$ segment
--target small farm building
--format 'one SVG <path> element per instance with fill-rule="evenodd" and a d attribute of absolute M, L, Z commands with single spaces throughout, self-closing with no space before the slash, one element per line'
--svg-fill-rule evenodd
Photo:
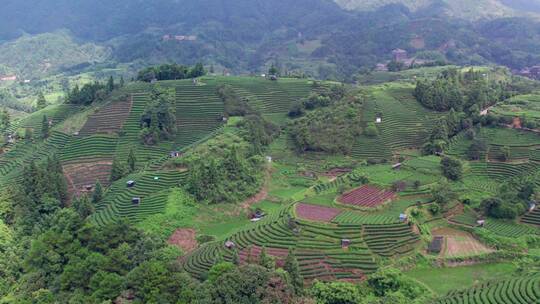
<path fill-rule="evenodd" d="M 141 198 L 139 197 L 133 197 L 132 199 L 132 203 L 135 205 L 139 205 L 141 202 Z"/>
<path fill-rule="evenodd" d="M 183 154 L 182 152 L 178 151 L 171 151 L 169 155 L 172 158 L 178 158 L 182 156 Z"/>
<path fill-rule="evenodd" d="M 408 217 L 406 214 L 400 214 L 399 218 L 401 222 L 403 222 L 407 221 Z"/>
<path fill-rule="evenodd" d="M 437 254 L 441 252 L 444 239 L 444 237 L 442 236 L 435 236 L 432 241 L 429 245 L 428 248 L 428 252 L 433 253 L 437 253 Z"/>
<path fill-rule="evenodd" d="M 234 242 L 230 241 L 226 241 L 225 243 L 225 247 L 229 249 L 233 249 L 237 246 L 236 245 Z"/>
<path fill-rule="evenodd" d="M 127 182 L 127 187 L 130 188 L 134 187 L 135 185 L 135 181 L 131 180 Z"/>

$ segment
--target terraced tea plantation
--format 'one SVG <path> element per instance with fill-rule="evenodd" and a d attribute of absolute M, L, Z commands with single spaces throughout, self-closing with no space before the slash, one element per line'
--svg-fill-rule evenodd
<path fill-rule="evenodd" d="M 97 111 L 89 117 L 86 123 L 80 131 L 80 136 L 87 136 L 99 133 L 112 134 L 116 133 L 121 130 L 125 121 L 130 114 L 132 103 L 131 96 L 125 100 L 110 103 Z"/>
<path fill-rule="evenodd" d="M 364 124 L 375 123 L 379 131 L 379 135 L 375 138 L 370 138 L 366 136 L 361 136 L 353 148 L 352 155 L 355 157 L 369 159 L 389 159 L 391 155 L 395 152 L 411 148 L 419 148 L 424 144 L 425 140 L 437 119 L 440 115 L 439 113 L 426 110 L 416 101 L 412 95 L 413 87 L 405 84 L 385 84 L 385 85 L 373 87 L 370 91 L 364 106 L 363 118 Z M 379 117 L 380 122 L 376 123 Z"/>
<path fill-rule="evenodd" d="M 217 86 L 208 84 L 196 86 L 190 81 L 185 81 L 175 84 L 176 94 L 177 133 L 175 141 L 175 149 L 179 150 L 204 138 L 223 125 L 224 109 L 223 103 L 219 98 L 217 94 Z"/>
<path fill-rule="evenodd" d="M 529 120 L 533 121 L 540 122 L 540 96 L 537 91 L 535 94 L 531 94 L 521 95 L 515 96 L 507 100 L 503 103 L 495 107 L 492 111 L 494 113 L 505 116 L 510 118 L 519 117 L 524 117 Z"/>
<path fill-rule="evenodd" d="M 96 207 L 96 213 L 92 216 L 92 220 L 97 224 L 102 225 L 108 222 L 124 219 L 135 222 L 142 220 L 149 216 L 163 211 L 165 206 L 168 189 L 182 185 L 187 173 L 178 171 L 164 171 L 131 175 L 114 183 L 110 188 L 104 198 Z M 127 181 L 135 181 L 134 187 L 128 187 Z"/>
<path fill-rule="evenodd" d="M 523 216 L 521 221 L 524 223 L 529 224 L 540 226 L 540 210 L 536 208 L 531 212 L 528 212 L 527 214 Z"/>
<path fill-rule="evenodd" d="M 476 304 L 482 304 L 486 303 L 497 304 L 523 304 L 540 303 L 540 276 L 532 276 L 528 277 L 518 278 L 502 281 L 496 281 L 483 284 L 480 286 L 465 290 L 453 291 L 443 298 L 435 302 L 437 304 L 461 304 L 465 303 Z"/>
<path fill-rule="evenodd" d="M 99 226 L 124 221 L 182 248 L 184 255 L 178 260 L 181 267 L 195 278 L 206 279 L 211 268 L 222 260 L 230 262 L 240 260 L 240 264 L 259 262 L 263 249 L 282 268 L 289 253 L 293 252 L 307 287 L 316 280 L 359 283 L 378 270 L 388 267 L 418 269 L 423 267 L 444 273 L 446 266 L 461 269 L 477 263 L 515 265 L 538 260 L 540 229 L 540 209 L 536 208 L 509 220 L 491 218 L 484 199 L 498 197 L 502 185 L 511 185 L 517 194 L 525 193 L 524 206 L 536 199 L 534 185 L 540 187 L 540 136 L 533 131 L 511 129 L 504 126 L 474 126 L 474 132 L 463 131 L 450 139 L 448 147 L 443 153 L 428 156 L 422 149 L 440 118 L 448 113 L 427 110 L 413 96 L 414 85 L 407 81 L 346 88 L 352 103 L 351 112 L 363 131 L 375 125 L 377 132 L 354 135 L 347 144 L 352 151 L 346 154 L 313 151 L 297 152 L 288 124 L 294 120 L 286 115 L 294 103 L 332 84 L 305 79 L 280 79 L 274 81 L 261 77 L 228 77 L 206 76 L 193 80 L 161 81 L 157 84 L 130 82 L 113 97 L 86 107 L 67 105 L 51 106 L 28 116 L 11 127 L 11 133 L 26 128 L 34 128 L 34 138 L 6 144 L 0 158 L 0 186 L 7 187 L 21 181 L 23 167 L 56 154 L 61 163 L 71 196 L 92 195 L 96 181 L 105 187 L 104 192 L 89 220 Z M 198 177 L 189 170 L 191 164 L 183 160 L 205 149 L 193 149 L 213 138 L 223 139 L 232 134 L 236 147 L 258 149 L 248 160 L 261 163 L 260 172 L 238 182 L 234 189 L 250 191 L 235 203 L 225 204 L 220 201 L 225 195 L 209 203 L 194 194 Z M 482 275 L 472 275 L 462 282 L 459 289 L 428 290 L 430 303 L 507 304 L 540 303 L 540 276 L 510 273 L 504 277 L 485 280 Z M 150 90 L 155 84 L 173 92 L 177 132 L 153 145 L 144 145 L 141 140 L 141 117 L 151 100 Z M 224 104 L 218 94 L 220 85 L 228 85 L 254 109 L 277 126 L 274 140 L 266 151 L 254 146 L 253 136 L 240 127 L 244 117 L 226 117 Z M 462 178 L 455 181 L 446 179 L 440 161 L 447 155 L 462 160 Z M 469 148 L 474 141 L 470 133 L 487 144 L 478 160 L 468 160 Z M 242 162 L 215 162 L 228 174 L 216 178 L 232 182 L 237 176 L 230 167 L 238 168 Z M 43 141 L 40 137 L 41 120 L 44 113 L 52 120 L 50 136 Z M 191 247 L 184 249 L 170 236 L 179 230 L 190 231 L 181 241 L 189 242 Z M 432 248 L 432 239 L 443 238 L 438 252 Z M 127 161 L 132 150 L 137 160 L 132 168 Z M 208 147 L 209 161 L 214 161 L 211 154 L 223 147 Z M 522 181 L 531 182 L 523 189 L 516 185 Z M 121 177 L 110 177 L 116 171 L 124 171 Z M 255 180 L 261 189 L 251 189 Z M 516 242 L 507 246 L 501 242 Z"/>
<path fill-rule="evenodd" d="M 239 95 L 247 99 L 251 105 L 265 114 L 285 114 L 290 110 L 292 103 L 300 99 L 307 97 L 314 88 L 312 81 L 300 79 L 281 79 L 278 81 L 270 81 L 261 77 L 219 77 L 215 78 L 203 78 L 202 81 L 214 85 L 224 84 L 231 85 Z"/>
<path fill-rule="evenodd" d="M 291 207 L 285 209 L 279 214 L 263 220 L 227 238 L 228 242 L 234 244 L 234 249 L 225 247 L 225 242 L 217 242 L 205 245 L 188 256 L 184 264 L 186 271 L 198 277 L 204 277 L 216 257 L 222 255 L 225 260 L 232 260 L 233 250 L 241 252 L 249 251 L 253 246 L 266 248 L 268 254 L 273 255 L 279 260 L 285 257 L 289 248 L 294 249 L 300 265 L 301 272 L 305 279 L 344 279 L 359 280 L 377 268 L 375 261 L 377 256 L 389 257 L 410 253 L 418 244 L 419 238 L 408 225 L 403 223 L 371 225 L 348 223 L 344 220 L 337 224 L 324 224 L 316 221 L 320 219 L 319 215 L 331 210 L 327 208 L 311 207 L 301 203 L 296 209 L 296 213 L 310 213 L 315 221 L 308 221 L 293 217 L 291 213 Z"/>

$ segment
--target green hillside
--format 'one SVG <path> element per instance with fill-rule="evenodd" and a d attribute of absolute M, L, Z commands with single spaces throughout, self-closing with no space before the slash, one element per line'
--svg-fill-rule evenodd
<path fill-rule="evenodd" d="M 298 78 L 204 76 L 193 79 L 135 82 L 115 86 L 103 99 L 84 106 L 72 104 L 50 105 L 15 122 L 8 130 L 16 140 L 5 144 L 0 158 L 0 189 L 22 186 L 21 193 L 29 193 L 25 202 L 42 201 L 32 209 L 46 226 L 54 197 L 64 204 L 62 212 L 73 212 L 91 224 L 77 230 L 78 243 L 98 253 L 97 238 L 87 236 L 94 229 L 119 229 L 108 235 L 111 243 L 121 238 L 141 238 L 131 245 L 118 245 L 113 253 L 124 258 L 143 247 L 162 246 L 155 261 L 171 257 L 171 267 L 197 288 L 211 284 L 219 267 L 254 267 L 284 268 L 311 298 L 318 298 L 321 286 L 340 284 L 349 288 L 364 288 L 374 299 L 390 299 L 376 292 L 375 282 L 381 277 L 399 281 L 398 297 L 420 303 L 485 303 L 534 303 L 538 297 L 538 278 L 528 273 L 539 267 L 536 257 L 540 235 L 539 209 L 529 210 L 529 203 L 536 200 L 540 183 L 540 136 L 535 130 L 508 128 L 503 114 L 481 114 L 467 102 L 477 102 L 485 108 L 484 99 L 472 97 L 470 83 L 489 91 L 496 103 L 507 104 L 505 97 L 492 93 L 507 89 L 501 83 L 515 81 L 494 69 L 480 67 L 478 71 L 489 73 L 493 83 L 474 70 L 433 67 L 409 71 L 393 82 L 377 80 L 356 86 Z M 422 102 L 412 76 L 421 75 L 428 80 L 451 81 L 465 97 L 458 111 L 435 111 Z M 31 196 L 38 191 L 45 191 L 58 180 L 64 180 L 66 189 L 37 198 Z M 231 102 L 244 110 L 243 115 L 230 115 Z M 307 146 L 321 149 L 297 149 L 304 137 L 312 141 Z M 332 149 L 331 145 L 351 145 L 351 149 Z M 440 73 L 454 74 L 457 80 L 441 77 Z M 52 120 L 48 128 L 42 122 L 44 115 Z M 433 249 L 438 238 L 443 240 L 438 249 Z M 222 93 L 223 86 L 231 90 L 226 97 Z M 471 152 L 477 143 L 484 150 Z M 165 134 L 169 123 L 173 126 L 170 134 Z M 291 271 L 291 258 L 298 268 Z M 499 274 L 505 268 L 504 277 L 490 277 Z M 440 143 L 441 150 L 429 150 Z M 446 283 L 443 274 L 454 279 Z M 33 129 L 32 138 L 23 136 Z"/>
<path fill-rule="evenodd" d="M 103 47 L 98 46 L 89 43 L 85 44 L 81 44 L 74 40 L 70 33 L 62 31 L 51 33 L 47 33 L 35 36 L 27 35 L 10 42 L 4 43 L 0 45 L 0 65 L 5 67 L 20 79 L 36 79 L 68 70 L 76 66 L 91 65 L 104 62 L 110 57 L 110 51 Z"/>

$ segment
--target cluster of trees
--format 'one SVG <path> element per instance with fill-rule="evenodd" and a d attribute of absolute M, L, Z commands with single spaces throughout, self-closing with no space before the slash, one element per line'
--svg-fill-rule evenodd
<path fill-rule="evenodd" d="M 46 160 L 44 164 L 39 164 L 32 162 L 23 168 L 21 187 L 16 191 L 16 200 L 17 204 L 14 209 L 15 214 L 18 222 L 18 226 L 29 232 L 37 227 L 46 226 L 46 223 L 56 211 L 66 205 L 68 198 L 67 183 L 64 177 L 62 166 L 57 156 L 53 155 Z"/>
<path fill-rule="evenodd" d="M 6 108 L 4 106 L 0 112 L 0 133 L 3 134 L 4 134 L 11 125 L 11 116 Z"/>
<path fill-rule="evenodd" d="M 46 107 L 47 106 L 47 102 L 45 98 L 45 97 L 41 91 L 38 93 L 38 97 L 36 103 L 36 110 L 40 110 Z"/>
<path fill-rule="evenodd" d="M 240 130 L 239 134 L 243 139 L 249 143 L 250 154 L 257 154 L 261 155 L 267 146 L 271 144 L 280 131 L 280 127 L 264 119 L 260 114 L 253 114 L 243 117 L 245 118 L 236 125 Z"/>
<path fill-rule="evenodd" d="M 485 157 L 488 150 L 488 146 L 485 140 L 484 140 L 480 138 L 475 138 L 474 135 L 474 130 L 471 129 L 472 132 L 469 132 L 467 136 L 471 139 L 473 140 L 466 153 L 469 160 L 479 160 Z"/>
<path fill-rule="evenodd" d="M 217 92 L 224 104 L 224 108 L 226 116 L 241 116 L 244 118 L 238 122 L 236 126 L 240 131 L 240 136 L 250 144 L 250 149 L 253 154 L 261 154 L 266 146 L 267 146 L 271 143 L 275 136 L 280 131 L 278 126 L 270 122 L 263 117 L 260 112 L 252 108 L 249 104 L 249 100 L 238 95 L 231 85 L 223 85 L 218 87 Z"/>
<path fill-rule="evenodd" d="M 463 166 L 462 162 L 458 159 L 453 158 L 449 157 L 444 157 L 441 161 L 441 167 L 443 175 L 444 176 L 450 180 L 455 181 L 457 181 L 461 179 L 463 175 Z"/>
<path fill-rule="evenodd" d="M 327 107 L 345 97 L 346 93 L 346 88 L 342 85 L 333 85 L 329 87 L 321 84 L 316 81 L 313 85 L 314 92 L 313 92 L 307 97 L 295 102 L 289 111 L 288 116 L 292 118 L 302 117 L 308 111 L 314 110 L 320 108 Z"/>
<path fill-rule="evenodd" d="M 243 138 L 234 134 L 223 134 L 212 139 L 194 149 L 190 154 L 185 156 L 183 160 L 184 164 L 189 168 L 188 191 L 199 200 L 211 203 L 231 203 L 238 202 L 256 193 L 262 184 L 264 163 L 263 157 L 259 154 L 255 153 L 248 142 Z"/>
<path fill-rule="evenodd" d="M 140 119 L 140 124 L 142 129 L 140 132 L 141 141 L 146 145 L 155 145 L 161 141 L 170 139 L 176 132 L 175 96 L 173 90 L 160 87 L 157 85 L 152 88 L 150 95 L 150 100 L 147 104 L 145 109 Z"/>
<path fill-rule="evenodd" d="M 481 207 L 486 214 L 494 218 L 513 219 L 525 213 L 528 208 L 530 202 L 540 202 L 540 188 L 537 187 L 533 181 L 527 179 L 523 179 L 503 184 L 496 195 L 490 198 L 483 200 L 481 204 Z"/>
<path fill-rule="evenodd" d="M 458 199 L 458 195 L 452 188 L 449 182 L 443 179 L 434 185 L 431 190 L 431 194 L 434 199 L 435 204 L 431 206 L 431 212 L 435 214 L 441 211 L 444 211 L 448 209 L 448 205 L 452 202 Z"/>
<path fill-rule="evenodd" d="M 338 94 L 342 98 L 338 100 L 331 100 L 330 105 L 323 107 L 319 107 L 292 121 L 289 126 L 289 134 L 299 152 L 311 151 L 348 154 L 351 150 L 357 137 L 364 131 L 362 127 L 361 112 L 363 103 L 360 97 Z M 304 102 L 310 105 L 321 105 L 317 101 L 326 101 L 328 97 L 313 95 Z"/>
<path fill-rule="evenodd" d="M 449 139 L 462 131 L 468 132 L 466 133 L 468 138 L 472 139 L 477 135 L 473 128 L 475 124 L 482 123 L 480 116 L 469 117 L 466 113 L 456 111 L 452 108 L 446 115 L 439 118 L 434 125 L 428 138 L 426 143 L 423 147 L 423 152 L 426 154 L 435 154 L 444 152 L 447 148 L 449 143 Z"/>
<path fill-rule="evenodd" d="M 417 100 L 427 108 L 439 111 L 447 111 L 451 109 L 460 112 L 464 112 L 468 114 L 477 113 L 482 109 L 499 101 L 505 98 L 504 91 L 504 84 L 496 82 L 490 82 L 486 73 L 479 71 L 472 69 L 464 73 L 456 69 L 449 69 L 444 71 L 434 80 L 419 80 L 416 85 L 414 95 Z"/>
<path fill-rule="evenodd" d="M 148 67 L 138 72 L 137 79 L 139 81 L 149 82 L 157 80 L 157 81 L 168 80 L 178 80 L 192 78 L 196 78 L 207 74 L 202 63 L 198 63 L 192 67 L 181 65 L 176 64 L 172 64 L 166 64 L 155 66 Z"/>
<path fill-rule="evenodd" d="M 238 95 L 235 91 L 232 86 L 228 85 L 220 85 L 217 89 L 217 93 L 221 100 L 223 101 L 225 114 L 228 116 L 243 116 L 255 113 L 255 112 L 250 106 L 247 100 Z"/>
<path fill-rule="evenodd" d="M 120 81 L 120 84 L 115 84 L 113 76 L 111 76 L 105 84 L 97 81 L 93 83 L 84 84 L 81 89 L 78 84 L 70 91 L 68 93 L 66 98 L 66 102 L 71 104 L 84 105 L 89 105 L 93 103 L 105 100 L 110 94 L 113 91 L 117 88 L 124 85 L 123 77 Z"/>
<path fill-rule="evenodd" d="M 119 180 L 128 174 L 135 172 L 137 165 L 137 159 L 134 148 L 131 148 L 128 155 L 125 163 L 121 161 L 117 158 L 114 159 L 112 165 L 110 178 L 111 182 Z"/>

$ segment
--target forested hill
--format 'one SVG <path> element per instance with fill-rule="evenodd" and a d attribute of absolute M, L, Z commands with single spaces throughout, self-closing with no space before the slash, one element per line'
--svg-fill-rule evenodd
<path fill-rule="evenodd" d="M 107 68 L 132 67 L 136 70 L 142 66 L 170 62 L 189 64 L 201 62 L 207 66 L 215 65 L 216 72 L 229 71 L 234 74 L 264 73 L 271 64 L 279 65 L 284 74 L 306 74 L 313 77 L 353 82 L 355 74 L 373 70 L 378 63 L 386 63 L 392 59 L 392 50 L 399 48 L 408 51 L 411 58 L 465 65 L 497 63 L 518 70 L 539 64 L 540 23 L 533 18 L 536 2 L 483 0 L 479 1 L 442 1 L 447 4 L 433 1 L 381 1 L 376 5 L 375 1 L 287 0 L 244 0 L 228 1 L 214 0 L 192 1 L 183 0 L 129 1 L 99 1 L 35 0 L 25 1 L 5 0 L 0 13 L 0 47 L 3 54 L 17 53 L 30 60 L 23 66 L 17 60 L 0 58 L 0 69 L 29 78 L 39 78 L 67 70 L 71 73 L 102 69 L 104 64 Z M 52 50 L 49 57 L 25 45 L 40 45 L 41 50 Z M 51 33 L 72 36 L 53 39 L 38 36 Z M 515 12 L 526 9 L 530 11 L 525 17 Z M 348 10 L 343 8 L 353 8 L 362 3 L 361 10 Z M 477 20 L 481 16 L 494 18 Z M 84 56 L 79 56 L 80 49 L 84 50 Z M 43 65 L 48 67 L 43 74 Z"/>
<path fill-rule="evenodd" d="M 275 0 L 271 1 L 257 0 L 241 0 L 233 1 L 211 0 L 192 1 L 186 0 L 166 0 L 144 1 L 120 0 L 111 1 L 99 0 L 82 0 L 78 1 L 62 0 L 32 0 L 26 1 L 4 0 L 0 13 L 0 39 L 15 38 L 23 32 L 35 34 L 66 28 L 82 38 L 98 40 L 106 40 L 126 34 L 135 34 L 152 27 L 165 28 L 178 24 L 181 30 L 193 29 L 203 24 L 212 23 L 216 31 L 221 27 L 224 35 L 234 35 L 248 40 L 264 38 L 259 33 L 284 28 L 294 28 L 301 25 L 299 30 L 331 24 L 345 15 L 336 4 L 328 0 Z"/>

